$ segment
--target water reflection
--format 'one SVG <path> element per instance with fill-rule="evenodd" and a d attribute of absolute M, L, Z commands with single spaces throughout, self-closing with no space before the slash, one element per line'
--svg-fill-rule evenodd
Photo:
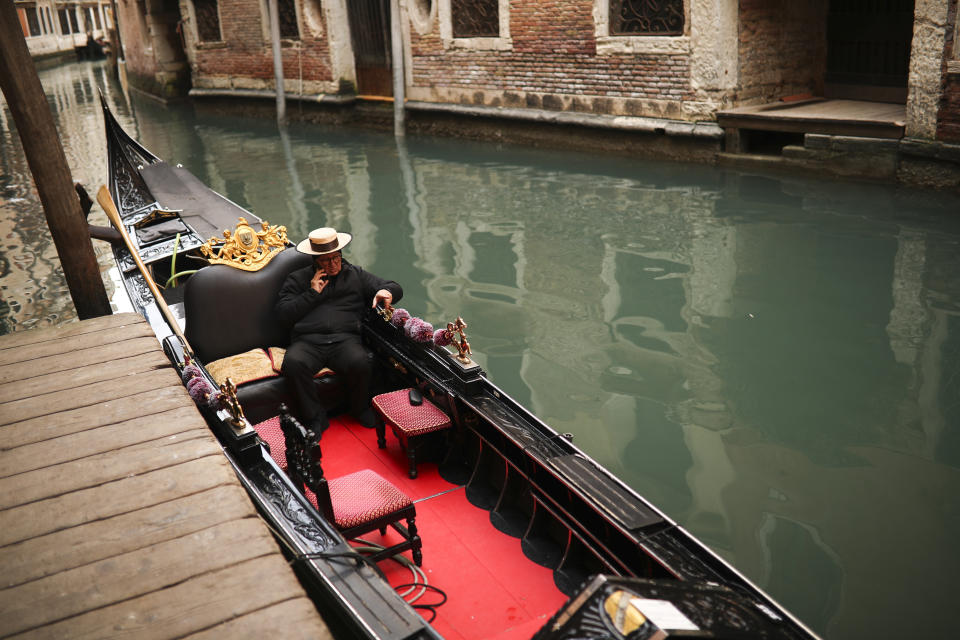
<path fill-rule="evenodd" d="M 31 328 L 56 325 L 76 320 L 76 314 L 39 201 L 12 116 L 4 100 L 0 105 L 0 237 L 4 246 L 0 258 L 0 334 Z M 41 79 L 74 179 L 89 186 L 102 184 L 106 174 L 102 123 L 96 89 L 102 86 L 125 126 L 133 124 L 123 103 L 117 104 L 118 94 L 111 83 L 104 62 L 75 64 L 41 70 Z M 106 245 L 94 244 L 102 271 L 109 269 L 111 261 Z M 115 308 L 125 302 L 115 300 L 118 293 L 116 285 L 107 277 L 107 290 Z M 101 213 L 90 216 L 94 224 L 109 225 L 107 218 Z M 99 143 L 91 143 L 94 136 L 99 136 Z"/>
<path fill-rule="evenodd" d="M 348 255 L 354 262 L 404 283 L 404 307 L 436 324 L 464 315 L 475 356 L 495 382 L 645 495 L 827 637 L 947 636 L 952 591 L 946 580 L 960 564 L 953 542 L 960 531 L 960 285 L 960 226 L 957 197 L 896 191 L 884 187 L 761 177 L 718 170 L 409 137 L 399 144 L 390 136 L 299 124 L 279 131 L 272 119 L 242 119 L 191 107 L 113 98 L 122 120 L 154 153 L 186 167 L 231 199 L 302 238 L 312 227 L 331 225 L 356 234 Z M 33 221 L 12 238 L 5 223 L 4 270 L 38 262 L 3 292 L 22 309 L 7 317 L 16 329 L 49 313 L 32 289 L 57 268 L 47 249 L 23 250 L 45 232 L 20 175 L 24 170 L 4 144 L 4 193 L 20 194 Z M 104 181 L 101 123 L 79 99 L 93 94 L 99 68 L 79 65 L 54 93 L 80 136 L 69 135 L 71 166 L 94 183 Z"/>

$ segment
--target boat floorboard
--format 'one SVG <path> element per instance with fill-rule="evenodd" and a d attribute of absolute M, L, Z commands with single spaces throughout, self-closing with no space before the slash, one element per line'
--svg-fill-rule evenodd
<path fill-rule="evenodd" d="M 0 625 L 0 637 L 147 638 L 265 637 L 282 627 L 285 637 L 330 638 L 329 632 L 297 580 L 206 425 L 162 353 L 146 321 L 134 314 L 118 314 L 54 328 L 0 336 Z"/>
<path fill-rule="evenodd" d="M 493 528 L 489 512 L 467 502 L 464 487 L 452 484 L 441 478 L 436 463 L 424 462 L 418 464 L 418 478 L 410 479 L 407 474 L 407 461 L 396 439 L 388 432 L 386 450 L 377 449 L 375 431 L 363 428 L 349 417 L 334 418 L 322 438 L 323 466 L 326 477 L 337 477 L 364 468 L 375 470 L 405 492 L 416 502 L 418 531 L 423 541 L 423 569 L 430 584 L 442 590 L 448 600 L 437 608 L 433 627 L 449 640 L 518 639 L 531 637 L 567 599 L 556 587 L 551 570 L 534 564 L 523 555 L 520 540 Z M 381 561 L 380 566 L 393 586 L 410 582 L 413 577 L 409 569 L 394 561 Z M 376 531 L 364 538 L 377 545 L 399 540 L 399 535 L 389 529 L 386 540 Z M 421 604 L 439 601 L 436 594 L 427 593 L 416 602 Z M 423 610 L 424 617 L 430 621 L 431 614 Z"/>

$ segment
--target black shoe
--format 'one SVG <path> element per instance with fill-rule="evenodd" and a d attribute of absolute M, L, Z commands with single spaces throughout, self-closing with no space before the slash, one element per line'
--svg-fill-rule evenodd
<path fill-rule="evenodd" d="M 310 430 L 315 434 L 317 441 L 319 441 L 323 433 L 329 426 L 329 420 L 325 412 L 323 412 L 313 419 L 310 424 Z"/>
<path fill-rule="evenodd" d="M 356 421 L 364 428 L 372 429 L 376 427 L 376 416 L 371 408 L 367 407 L 365 410 L 355 417 Z"/>

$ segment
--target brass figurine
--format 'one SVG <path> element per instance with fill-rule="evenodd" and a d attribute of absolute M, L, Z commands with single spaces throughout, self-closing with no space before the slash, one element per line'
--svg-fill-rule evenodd
<path fill-rule="evenodd" d="M 395 309 L 388 303 L 381 308 L 377 308 L 376 311 L 386 322 L 390 322 L 393 316 Z"/>
<path fill-rule="evenodd" d="M 225 229 L 223 238 L 212 238 L 200 247 L 201 253 L 206 256 L 211 264 L 223 264 L 248 271 L 256 271 L 266 266 L 272 258 L 285 248 L 287 244 L 286 226 L 271 225 L 266 221 L 261 221 L 262 231 L 255 231 L 244 217 L 239 217 L 237 225 L 233 232 Z"/>
<path fill-rule="evenodd" d="M 228 377 L 225 382 L 220 385 L 221 396 L 224 408 L 231 416 L 230 424 L 238 428 L 243 427 L 246 423 L 245 415 L 236 395 L 237 389 L 231 378 Z"/>
<path fill-rule="evenodd" d="M 452 343 L 458 351 L 457 360 L 466 365 L 471 364 L 472 360 L 469 356 L 473 354 L 464 331 L 468 326 L 459 315 L 454 322 L 447 323 L 447 331 L 453 334 L 459 334 L 453 339 Z"/>

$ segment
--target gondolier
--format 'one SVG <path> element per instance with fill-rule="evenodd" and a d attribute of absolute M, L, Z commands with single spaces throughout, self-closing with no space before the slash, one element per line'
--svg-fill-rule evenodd
<path fill-rule="evenodd" d="M 307 238 L 297 245 L 297 251 L 314 256 L 314 265 L 292 272 L 282 286 L 275 308 L 280 322 L 291 330 L 290 345 L 284 357 L 281 370 L 293 388 L 300 406 L 301 417 L 319 436 L 329 425 L 328 416 L 313 382 L 314 375 L 326 366 L 344 378 L 350 413 L 365 427 L 373 428 L 375 419 L 369 404 L 369 385 L 372 370 L 368 354 L 361 341 L 361 319 L 366 310 L 379 304 L 389 305 L 402 298 L 402 288 L 395 282 L 378 277 L 343 259 L 341 251 L 352 239 L 351 235 L 327 227 L 313 230 Z"/>

